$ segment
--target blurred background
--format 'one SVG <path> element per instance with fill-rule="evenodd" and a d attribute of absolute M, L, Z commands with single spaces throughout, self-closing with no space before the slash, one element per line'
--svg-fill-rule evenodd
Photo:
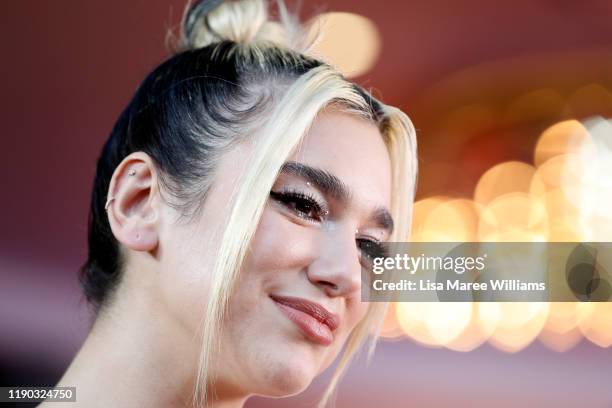
<path fill-rule="evenodd" d="M 612 124 L 605 119 L 612 117 L 612 3 L 608 0 L 420 1 L 304 0 L 300 11 L 304 20 L 318 12 L 328 12 L 320 22 L 325 33 L 314 50 L 388 103 L 407 111 L 418 131 L 420 176 L 412 239 L 426 241 L 610 241 L 612 229 Z M 0 266 L 0 385 L 55 385 L 89 331 L 90 318 L 77 282 L 77 270 L 85 258 L 88 209 L 96 158 L 116 119 L 145 75 L 168 56 L 164 34 L 180 20 L 184 1 L 61 0 L 53 2 L 4 2 L 0 30 L 4 61 L 0 66 L 3 94 L 0 111 L 5 130 L 2 136 Z M 612 407 L 612 303 L 430 304 L 394 304 L 385 323 L 382 340 L 370 365 L 358 357 L 338 390 L 337 407 L 492 407 Z M 246 407 L 311 407 L 330 376 L 328 371 L 302 395 L 286 400 L 252 399 Z"/>

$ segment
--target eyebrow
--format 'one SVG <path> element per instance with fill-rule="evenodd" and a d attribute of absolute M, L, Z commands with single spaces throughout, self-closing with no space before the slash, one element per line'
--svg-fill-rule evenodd
<path fill-rule="evenodd" d="M 373 213 L 372 219 L 373 219 L 377 226 L 381 227 L 388 231 L 388 235 L 392 233 L 394 228 L 394 222 L 392 217 L 388 210 L 384 207 L 378 207 Z"/>
<path fill-rule="evenodd" d="M 340 179 L 331 173 L 322 169 L 310 166 L 294 161 L 287 161 L 281 168 L 281 173 L 294 175 L 304 179 L 313 184 L 321 191 L 325 194 L 331 196 L 340 201 L 345 203 L 349 201 L 352 195 L 348 186 Z M 387 209 L 381 206 L 376 208 L 369 217 L 377 226 L 387 230 L 390 235 L 392 233 L 394 226 L 393 218 Z"/>

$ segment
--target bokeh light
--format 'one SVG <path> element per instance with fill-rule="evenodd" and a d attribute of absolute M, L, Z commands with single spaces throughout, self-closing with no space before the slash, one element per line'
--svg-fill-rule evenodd
<path fill-rule="evenodd" d="M 548 237 L 548 217 L 544 203 L 525 193 L 510 193 L 497 198 L 483 209 L 478 226 L 478 237 L 480 241 L 487 242 L 539 242 L 546 241 Z"/>
<path fill-rule="evenodd" d="M 595 118 L 587 121 L 567 120 L 552 125 L 542 132 L 534 149 L 534 164 L 509 160 L 494 166 L 482 174 L 475 188 L 473 199 L 436 196 L 419 200 L 414 207 L 412 241 L 425 242 L 568 242 L 609 241 L 612 236 L 612 213 L 604 203 L 612 203 L 612 121 Z M 384 321 L 389 337 L 399 337 L 399 331 L 418 343 L 430 347 L 443 347 L 462 352 L 470 351 L 487 341 L 496 348 L 510 353 L 520 351 L 537 339 L 552 350 L 563 353 L 585 339 L 602 347 L 612 347 L 612 303 L 545 302 L 421 303 L 396 303 L 393 316 L 397 322 Z M 522 109 L 531 102 L 545 97 L 559 107 L 558 95 L 541 91 L 518 103 L 509 114 Z M 606 271 L 612 271 L 612 254 L 600 253 L 597 257 L 598 266 Z M 609 96 L 598 87 L 591 86 L 577 92 L 572 98 L 582 98 L 584 93 L 597 93 L 602 100 Z"/>
<path fill-rule="evenodd" d="M 515 161 L 511 161 L 494 166 L 481 176 L 474 193 L 474 200 L 483 205 L 487 204 L 496 198 L 506 194 L 518 192 L 529 193 L 535 171 L 535 167 L 525 163 Z"/>
<path fill-rule="evenodd" d="M 548 303 L 540 302 L 502 302 L 498 303 L 491 303 L 492 307 L 499 307 L 499 323 L 488 341 L 497 348 L 507 352 L 517 352 L 528 346 L 531 342 L 535 340 L 545 325 L 548 314 Z"/>
<path fill-rule="evenodd" d="M 316 56 L 336 67 L 348 77 L 356 77 L 365 73 L 373 67 L 380 53 L 381 41 L 379 31 L 371 20 L 361 15 L 345 12 L 331 12 L 321 14 L 311 22 L 311 33 L 316 39 L 310 52 Z"/>
<path fill-rule="evenodd" d="M 464 242 L 475 241 L 480 210 L 480 206 L 470 200 L 464 199 L 457 199 L 444 202 L 439 202 L 435 205 L 432 205 L 422 219 L 422 225 L 420 225 L 421 236 L 421 240 L 425 242 Z"/>
<path fill-rule="evenodd" d="M 539 166 L 548 160 L 556 156 L 569 153 L 577 153 L 579 149 L 587 143 L 590 143 L 590 135 L 584 125 L 576 120 L 568 120 L 556 124 L 545 130 L 539 138 L 535 148 L 534 157 L 535 166 Z"/>
<path fill-rule="evenodd" d="M 579 320 L 579 325 L 580 330 L 587 339 L 601 347 L 608 347 L 612 346 L 612 303 L 608 302 L 599 302 L 595 303 L 581 303 L 578 310 Z"/>

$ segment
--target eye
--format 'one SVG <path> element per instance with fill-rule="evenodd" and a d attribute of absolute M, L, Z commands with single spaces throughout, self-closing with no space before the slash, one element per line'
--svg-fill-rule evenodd
<path fill-rule="evenodd" d="M 280 203 L 293 212 L 296 216 L 309 221 L 321 222 L 327 215 L 329 211 L 327 209 L 324 204 L 320 203 L 313 197 L 304 193 L 295 191 L 275 192 L 271 190 L 270 195 L 274 200 Z"/>
<path fill-rule="evenodd" d="M 356 240 L 357 246 L 360 251 L 362 255 L 369 264 L 373 259 L 377 257 L 385 257 L 385 250 L 382 244 L 378 241 L 373 239 L 360 238 Z"/>

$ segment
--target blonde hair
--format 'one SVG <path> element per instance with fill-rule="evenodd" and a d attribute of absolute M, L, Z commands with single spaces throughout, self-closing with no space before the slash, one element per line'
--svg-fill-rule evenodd
<path fill-rule="evenodd" d="M 194 391 L 194 403 L 199 407 L 207 401 L 206 385 L 215 382 L 211 375 L 211 358 L 220 348 L 219 335 L 233 288 L 270 191 L 284 163 L 297 147 L 320 111 L 331 104 L 343 106 L 350 112 L 377 123 L 389 152 L 392 165 L 393 196 L 390 210 L 396 222 L 391 241 L 403 241 L 408 237 L 417 168 L 415 131 L 408 117 L 398 109 L 381 104 L 360 88 L 348 81 L 335 69 L 319 61 L 316 65 L 282 84 L 261 128 L 247 170 L 240 179 L 229 204 L 229 213 L 211 277 L 211 286 L 201 328 L 202 345 Z M 224 1 L 212 9 L 198 12 L 197 7 L 202 7 L 202 2 L 190 4 L 183 20 L 183 36 L 179 44 L 181 52 L 211 46 L 226 41 L 234 42 L 233 52 L 246 63 L 267 67 L 271 55 L 287 66 L 302 64 L 304 58 L 308 59 L 304 31 L 286 9 L 282 0 L 278 2 L 280 21 L 269 20 L 267 2 L 263 0 Z M 366 316 L 351 333 L 334 375 L 320 403 L 322 407 L 329 401 L 348 363 L 369 334 L 373 334 L 368 355 L 373 353 L 386 303 L 372 303 Z"/>

